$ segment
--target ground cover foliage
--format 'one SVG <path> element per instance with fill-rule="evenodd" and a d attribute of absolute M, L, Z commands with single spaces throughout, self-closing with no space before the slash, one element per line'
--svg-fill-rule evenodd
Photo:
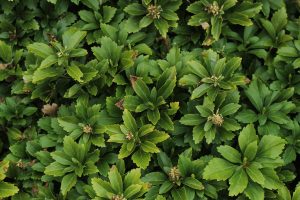
<path fill-rule="evenodd" d="M 27 200 L 61 199 L 134 200 L 206 200 L 213 199 L 264 200 L 300 200 L 300 100 L 300 16 L 300 0 L 266 0 L 96 0 L 1 0 L 0 5 L 0 199 Z"/>

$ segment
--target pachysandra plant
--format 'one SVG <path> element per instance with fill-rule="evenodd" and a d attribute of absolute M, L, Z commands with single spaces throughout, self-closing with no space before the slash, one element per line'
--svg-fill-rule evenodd
<path fill-rule="evenodd" d="M 99 62 L 99 63 L 101 67 L 99 70 L 100 75 L 101 73 L 101 79 L 103 79 L 98 81 L 103 81 L 105 86 L 106 85 L 111 86 L 113 82 L 115 76 L 122 71 L 133 66 L 135 57 L 136 55 L 136 51 L 132 50 L 126 50 L 125 51 L 124 46 L 120 46 L 114 41 L 109 37 L 105 36 L 99 39 L 102 47 L 92 47 L 92 50 L 94 55 Z"/>
<path fill-rule="evenodd" d="M 277 54 L 278 54 L 275 58 L 275 60 L 276 62 L 281 61 L 283 61 L 287 63 L 291 63 L 294 68 L 296 69 L 300 68 L 300 40 L 295 40 L 292 42 L 287 46 L 283 46 L 278 49 Z"/>
<path fill-rule="evenodd" d="M 21 101 L 18 97 L 8 97 L 4 99 L 4 102 L 0 103 L 0 119 L 4 119 L 2 120 L 4 121 L 0 120 L 0 125 L 12 126 L 11 125 L 18 127 L 19 126 L 25 126 L 30 123 L 31 119 L 30 116 L 37 112 L 37 108 L 33 106 L 30 106 L 30 99 L 24 97 Z M 24 116 L 28 116 L 25 120 Z"/>
<path fill-rule="evenodd" d="M 70 136 L 66 136 L 64 139 L 63 149 L 55 151 L 50 154 L 54 161 L 49 165 L 45 168 L 45 174 L 50 175 L 56 177 L 62 177 L 61 184 L 60 188 L 63 195 L 65 196 L 70 189 L 76 185 L 78 177 L 86 176 L 92 174 L 98 173 L 98 169 L 95 164 L 99 158 L 99 149 L 89 153 L 90 147 L 90 143 L 76 143 Z"/>
<path fill-rule="evenodd" d="M 281 90 L 281 89 L 294 87 L 294 90 L 295 94 L 300 95 L 300 74 L 298 74 L 296 73 L 297 69 L 293 69 L 295 68 L 290 64 L 288 64 L 284 62 L 277 62 L 275 68 L 276 80 L 275 80 L 271 83 L 270 88 L 274 90 Z"/>
<path fill-rule="evenodd" d="M 173 165 L 172 162 L 166 153 L 162 152 L 158 154 L 158 163 L 162 171 L 155 172 L 151 172 L 145 175 L 142 179 L 143 181 L 148 182 L 152 185 L 145 199 L 150 200 L 157 199 L 163 196 L 168 199 L 171 198 L 175 200 L 188 199 L 205 199 L 209 197 L 213 199 L 217 199 L 218 197 L 216 191 L 222 189 L 221 183 L 215 184 L 215 186 L 213 182 L 208 182 L 202 179 L 202 174 L 205 167 L 209 159 L 205 157 L 195 160 L 191 159 L 192 155 L 190 150 L 187 150 L 179 156 L 178 160 L 177 165 Z"/>
<path fill-rule="evenodd" d="M 217 146 L 217 150 L 223 158 L 213 158 L 204 169 L 203 178 L 209 180 L 220 180 L 224 181 L 228 179 L 230 187 L 228 188 L 229 192 L 229 196 L 236 196 L 242 193 L 252 200 L 263 200 L 265 196 L 264 193 L 264 188 L 271 190 L 275 190 L 282 186 L 275 169 L 283 165 L 283 161 L 280 156 L 284 148 L 286 141 L 278 136 L 270 135 L 266 135 L 259 139 L 257 135 L 254 126 L 251 124 L 245 127 L 241 132 L 238 139 L 239 150 L 227 145 Z"/>
<path fill-rule="evenodd" d="M 78 99 L 76 105 L 72 108 L 71 112 L 65 113 L 65 115 L 58 118 L 58 123 L 64 130 L 68 132 L 68 135 L 72 137 L 75 141 L 79 138 L 85 143 L 90 142 L 94 145 L 101 147 L 105 146 L 104 131 L 105 133 L 105 125 L 108 125 L 101 119 L 105 118 L 106 114 L 105 112 L 101 111 L 101 104 L 96 104 L 90 105 L 88 99 Z M 116 121 L 112 120 L 112 124 Z"/>
<path fill-rule="evenodd" d="M 21 50 L 21 49 L 14 52 L 13 51 L 12 46 L 11 46 L 0 40 L 0 81 L 2 81 L 8 78 L 13 75 L 22 75 L 21 68 L 17 65 L 21 58 L 23 54 L 23 50 Z"/>
<path fill-rule="evenodd" d="M 189 126 L 193 126 L 193 139 L 196 144 L 200 142 L 205 138 L 207 143 L 209 144 L 213 142 L 215 143 L 219 143 L 222 141 L 231 140 L 234 136 L 233 132 L 238 130 L 241 128 L 239 124 L 236 120 L 232 118 L 237 112 L 241 106 L 238 104 L 239 100 L 239 96 L 238 92 L 233 92 L 231 93 L 221 93 L 217 96 L 215 101 L 208 97 L 204 97 L 203 105 L 197 105 L 196 107 L 197 113 L 189 114 L 191 113 L 186 114 L 180 119 L 180 123 Z"/>
<path fill-rule="evenodd" d="M 121 159 L 131 156 L 132 161 L 139 167 L 143 168 L 143 169 L 147 168 L 151 159 L 152 154 L 160 152 L 160 150 L 157 146 L 157 144 L 162 142 L 169 138 L 168 134 L 162 131 L 156 130 L 154 125 L 148 124 L 144 124 L 142 125 L 138 124 L 130 112 L 126 109 L 125 109 L 122 116 L 124 123 L 120 125 L 118 124 L 106 126 L 106 131 L 110 137 L 108 142 L 112 142 L 122 144 L 121 148 L 118 155 L 118 158 Z"/>
<path fill-rule="evenodd" d="M 282 156 L 282 157 L 285 162 L 286 163 L 290 163 L 294 161 L 297 157 L 298 154 L 300 154 L 300 126 L 296 119 L 294 121 L 288 124 L 289 129 L 285 134 L 281 134 L 284 135 L 287 142 L 286 147 Z"/>
<path fill-rule="evenodd" d="M 1 0 L 0 5 L 0 199 L 23 200 L 67 200 L 71 199 L 82 200 L 205 200 L 216 199 L 229 200 L 300 200 L 300 113 L 300 22 L 299 18 L 300 0 L 113 0 Z"/>
<path fill-rule="evenodd" d="M 72 77 L 79 74 L 76 74 L 81 71 L 77 65 L 71 62 L 74 58 L 82 57 L 88 54 L 85 49 L 79 47 L 80 42 L 83 40 L 86 35 L 86 32 L 77 30 L 76 28 L 72 28 L 65 32 L 62 37 L 62 44 L 57 41 L 52 42 L 48 45 L 44 43 L 35 43 L 31 44 L 27 47 L 29 51 L 39 58 L 40 58 L 41 62 L 40 64 L 34 72 L 31 77 L 27 76 L 28 82 L 30 79 L 33 83 L 37 83 L 49 78 L 57 77 L 62 76 L 65 71 Z"/>
<path fill-rule="evenodd" d="M 130 111 L 137 112 L 142 112 L 146 114 L 149 121 L 154 125 L 158 124 L 162 127 L 167 130 L 173 129 L 173 124 L 170 115 L 174 115 L 178 109 L 178 102 L 171 102 L 169 108 L 170 109 L 163 109 L 166 105 L 167 100 L 171 95 L 173 91 L 176 84 L 176 70 L 174 66 L 170 68 L 165 70 L 158 78 L 156 82 L 156 86 L 150 90 L 146 84 L 141 78 L 133 76 L 130 77 L 132 87 L 136 95 L 126 95 L 124 98 L 124 107 Z"/>
<path fill-rule="evenodd" d="M 271 47 L 274 48 L 278 48 L 282 46 L 284 44 L 292 40 L 294 38 L 290 35 L 286 33 L 285 29 L 284 29 L 288 22 L 286 10 L 284 7 L 274 13 L 270 21 L 263 18 L 260 18 L 261 25 L 262 25 L 265 30 L 267 38 L 269 41 Z"/>
<path fill-rule="evenodd" d="M 110 200 L 128 200 L 143 199 L 144 195 L 149 189 L 150 185 L 148 183 L 141 181 L 141 169 L 137 168 L 131 170 L 124 174 L 124 170 L 119 170 L 117 166 L 113 165 L 110 170 L 106 179 L 102 178 L 92 178 L 92 186 L 97 196 L 93 199 Z"/>
<path fill-rule="evenodd" d="M 184 75 L 179 81 L 180 86 L 191 86 L 192 88 L 191 99 L 199 98 L 206 94 L 214 99 L 219 92 L 229 90 L 234 90 L 238 87 L 236 86 L 245 84 L 245 77 L 237 71 L 241 65 L 241 58 L 235 57 L 228 59 L 226 57 L 222 58 L 215 52 L 213 50 L 209 50 L 202 52 L 201 60 L 193 60 L 187 63 L 190 71 L 190 74 Z"/>
<path fill-rule="evenodd" d="M 158 31 L 162 36 L 162 37 L 166 38 L 169 27 L 177 27 L 177 22 L 179 18 L 176 13 L 182 3 L 182 0 L 142 0 L 142 3 L 134 3 L 130 4 L 124 8 L 124 11 L 130 15 L 128 21 L 126 22 L 129 30 L 135 32 L 141 29 L 149 26 L 153 23 Z M 138 26 L 134 25 L 137 24 Z"/>
<path fill-rule="evenodd" d="M 90 44 L 96 42 L 98 38 L 102 36 L 102 33 L 100 27 L 102 28 L 103 25 L 109 24 L 114 22 L 114 20 L 113 20 L 116 15 L 117 8 L 110 6 L 101 6 L 102 12 L 99 12 L 95 10 L 80 10 L 78 14 L 79 14 L 80 19 L 81 19 L 76 26 L 81 26 L 83 31 L 87 31 L 87 40 L 88 44 Z M 99 5 L 98 8 L 99 10 Z"/>
<path fill-rule="evenodd" d="M 9 167 L 9 162 L 7 161 L 1 161 L 0 164 L 0 198 L 6 198 L 12 196 L 17 193 L 18 193 L 19 189 L 14 184 L 4 181 L 6 177 L 6 173 Z"/>
<path fill-rule="evenodd" d="M 189 20 L 188 24 L 192 26 L 202 26 L 203 29 L 209 29 L 209 35 L 211 35 L 214 40 L 218 40 L 222 32 L 222 27 L 224 24 L 224 22 L 235 24 L 243 26 L 248 26 L 252 25 L 251 18 L 255 16 L 261 9 L 262 4 L 258 3 L 254 3 L 250 1 L 242 1 L 240 2 L 236 0 L 198 0 L 188 6 L 187 11 L 191 12 L 193 15 Z"/>
<path fill-rule="evenodd" d="M 255 78 L 251 82 L 250 86 L 245 90 L 245 94 L 255 109 L 248 109 L 248 108 L 241 110 L 236 117 L 237 120 L 244 123 L 253 123 L 258 121 L 259 124 L 258 131 L 261 134 L 278 134 L 281 128 L 287 128 L 284 126 L 292 120 L 287 115 L 295 109 L 295 105 L 290 101 L 288 101 L 293 94 L 295 89 L 291 88 L 275 91 L 271 90 L 261 81 Z"/>
<path fill-rule="evenodd" d="M 300 196 L 300 184 L 298 183 L 294 191 L 292 192 L 290 192 L 286 186 L 281 187 L 278 191 L 277 198 L 280 199 L 287 199 L 298 200 Z"/>
<path fill-rule="evenodd" d="M 268 49 L 272 48 L 272 41 L 271 41 L 269 36 L 264 32 L 259 32 L 260 30 L 257 25 L 253 24 L 254 25 L 244 27 L 242 35 L 236 34 L 233 30 L 228 27 L 226 29 L 224 28 L 223 34 L 226 36 L 232 38 L 230 39 L 235 41 L 233 42 L 227 42 L 226 45 L 225 49 L 228 49 L 228 51 L 233 52 L 239 52 L 237 55 L 247 57 L 245 56 L 253 55 L 254 59 L 256 55 L 256 57 L 264 60 L 267 60 L 269 54 Z M 216 44 L 218 43 L 217 41 Z"/>

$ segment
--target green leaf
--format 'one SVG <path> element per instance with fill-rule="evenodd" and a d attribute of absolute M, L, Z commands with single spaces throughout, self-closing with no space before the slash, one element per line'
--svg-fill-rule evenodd
<path fill-rule="evenodd" d="M 278 196 L 280 200 L 292 200 L 292 199 L 289 189 L 285 186 L 281 187 L 278 189 Z"/>
<path fill-rule="evenodd" d="M 126 199 L 128 199 L 132 198 L 132 197 L 140 192 L 142 188 L 142 185 L 138 184 L 135 184 L 131 185 L 127 188 L 126 189 L 124 192 L 124 195 Z"/>
<path fill-rule="evenodd" d="M 203 190 L 204 188 L 203 184 L 198 180 L 194 178 L 190 177 L 188 177 L 184 179 L 183 184 L 193 189 L 198 190 Z"/>
<path fill-rule="evenodd" d="M 56 55 L 50 55 L 45 59 L 43 60 L 39 68 L 41 69 L 49 67 L 53 65 L 58 62 L 58 59 Z"/>
<path fill-rule="evenodd" d="M 85 21 L 91 23 L 96 23 L 96 20 L 93 12 L 85 10 L 80 10 L 79 13 L 80 18 Z"/>
<path fill-rule="evenodd" d="M 179 19 L 176 13 L 170 10 L 163 10 L 163 12 L 161 14 L 162 17 L 167 20 L 173 21 L 177 21 Z"/>
<path fill-rule="evenodd" d="M 117 167 L 115 166 L 113 166 L 109 172 L 108 175 L 109 180 L 111 184 L 112 189 L 116 192 L 115 193 L 119 194 L 123 192 L 123 183 L 122 178 L 119 172 Z"/>
<path fill-rule="evenodd" d="M 142 44 L 135 45 L 134 48 L 136 50 L 140 53 L 143 54 L 152 55 L 153 53 L 151 48 L 146 44 L 142 43 Z"/>
<path fill-rule="evenodd" d="M 161 114 L 160 119 L 158 123 L 160 127 L 161 127 L 165 130 L 174 130 L 174 124 L 172 120 L 169 116 L 168 113 L 164 112 L 162 113 Z"/>
<path fill-rule="evenodd" d="M 244 157 L 246 157 L 248 161 L 252 161 L 255 157 L 257 152 L 258 146 L 257 141 L 252 141 L 254 142 L 249 143 L 246 148 L 244 152 Z"/>
<path fill-rule="evenodd" d="M 136 151 L 131 157 L 133 161 L 137 166 L 142 168 L 145 169 L 148 167 L 151 157 L 150 158 L 150 153 L 143 152 L 142 150 L 140 150 Z"/>
<path fill-rule="evenodd" d="M 194 2 L 187 7 L 187 11 L 188 11 L 194 14 L 197 14 L 203 11 L 203 7 L 202 2 L 197 1 L 195 2 Z"/>
<path fill-rule="evenodd" d="M 128 172 L 125 177 L 124 182 L 124 187 L 126 188 L 133 184 L 139 183 L 140 181 L 141 173 L 141 169 L 137 168 L 138 169 L 133 169 Z"/>
<path fill-rule="evenodd" d="M 162 96 L 165 100 L 166 99 L 172 94 L 174 89 L 176 85 L 176 70 L 175 66 L 164 71 L 162 75 L 159 78 L 157 84 L 158 90 L 157 94 L 158 96 Z"/>
<path fill-rule="evenodd" d="M 287 18 L 288 18 L 285 7 L 282 7 L 282 8 L 278 10 L 278 11 L 274 13 L 271 19 L 271 21 L 277 33 L 279 33 L 286 25 L 288 21 Z"/>
<path fill-rule="evenodd" d="M 65 195 L 66 197 L 66 194 L 70 191 L 72 187 L 74 187 L 77 181 L 77 177 L 76 174 L 72 173 L 69 174 L 64 176 L 61 183 L 61 191 L 64 197 Z"/>
<path fill-rule="evenodd" d="M 138 19 L 137 19 L 134 17 L 130 17 L 129 19 L 125 21 L 125 27 L 124 27 L 127 32 L 130 33 L 134 33 L 138 32 L 141 28 L 140 26 L 139 28 L 139 23 Z"/>
<path fill-rule="evenodd" d="M 141 179 L 145 182 L 148 182 L 154 185 L 159 185 L 163 183 L 163 182 L 167 180 L 167 176 L 164 173 L 160 172 L 152 172 L 147 174 Z"/>
<path fill-rule="evenodd" d="M 261 22 L 263 26 L 269 35 L 274 39 L 275 39 L 276 35 L 276 31 L 273 25 L 270 21 L 264 19 L 260 19 Z"/>
<path fill-rule="evenodd" d="M 293 194 L 293 196 L 292 200 L 300 200 L 300 186 L 297 186 Z"/>
<path fill-rule="evenodd" d="M 214 39 L 217 40 L 218 40 L 221 34 L 222 28 L 222 18 L 218 17 L 219 16 L 215 16 L 211 18 L 211 24 L 212 28 L 211 29 L 211 33 Z"/>
<path fill-rule="evenodd" d="M 131 50 L 129 51 L 123 51 L 121 55 L 121 61 L 122 69 L 126 69 L 132 67 L 134 65 L 134 61 L 133 59 L 135 52 Z"/>
<path fill-rule="evenodd" d="M 195 126 L 200 124 L 206 120 L 204 119 L 198 114 L 187 114 L 181 117 L 183 118 L 180 119 L 180 123 L 188 126 Z"/>
<path fill-rule="evenodd" d="M 63 73 L 62 69 L 44 68 L 46 69 L 39 69 L 35 71 L 32 78 L 32 82 L 35 83 L 42 81 L 45 79 L 49 78 L 53 78 L 54 77 L 59 76 Z"/>
<path fill-rule="evenodd" d="M 72 49 L 70 52 L 69 56 L 72 57 L 82 57 L 87 55 L 88 54 L 87 50 L 86 50 L 82 48 L 77 48 L 79 49 Z"/>
<path fill-rule="evenodd" d="M 49 2 L 53 4 L 56 4 L 57 0 L 46 0 Z"/>
<path fill-rule="evenodd" d="M 248 16 L 240 12 L 236 12 L 229 14 L 227 18 L 232 24 L 237 24 L 243 26 L 248 26 L 252 25 L 252 21 L 248 18 Z"/>
<path fill-rule="evenodd" d="M 113 188 L 112 190 L 111 184 L 107 182 L 102 180 L 99 178 L 92 178 L 92 181 L 91 181 L 93 189 L 97 195 L 97 196 L 102 197 L 107 197 L 107 198 L 114 193 Z"/>
<path fill-rule="evenodd" d="M 141 148 L 144 152 L 151 153 L 156 153 L 160 152 L 159 148 L 153 143 L 149 141 L 144 141 L 143 143 L 142 141 Z"/>
<path fill-rule="evenodd" d="M 196 61 L 189 61 L 188 64 L 192 72 L 198 76 L 198 77 L 202 78 L 209 77 L 209 73 L 208 72 L 205 68 L 200 62 Z"/>
<path fill-rule="evenodd" d="M 238 1 L 236 0 L 226 0 L 223 5 L 223 10 L 228 10 L 228 9 L 233 7 L 234 6 L 235 6 Z"/>
<path fill-rule="evenodd" d="M 232 103 L 230 103 L 224 106 L 220 109 L 220 114 L 221 112 L 222 116 L 226 116 L 231 115 L 237 112 L 238 110 L 241 106 L 238 104 Z"/>
<path fill-rule="evenodd" d="M 142 28 L 148 27 L 153 21 L 153 19 L 147 16 L 145 16 L 140 20 L 139 25 L 139 27 Z"/>
<path fill-rule="evenodd" d="M 9 63 L 12 61 L 12 50 L 11 46 L 8 45 L 4 42 L 0 40 L 0 57 L 4 62 Z"/>
<path fill-rule="evenodd" d="M 71 117 L 67 116 L 66 116 L 64 117 L 58 118 L 57 120 L 59 124 L 59 126 L 63 128 L 64 130 L 68 132 L 72 132 L 77 129 L 79 128 L 77 118 L 70 116 Z"/>
<path fill-rule="evenodd" d="M 143 101 L 148 102 L 150 98 L 150 91 L 148 87 L 147 86 L 144 81 L 138 78 L 139 79 L 131 81 L 132 85 L 133 88 L 135 92 Z"/>
<path fill-rule="evenodd" d="M 249 182 L 248 186 L 244 192 L 249 199 L 252 200 L 264 200 L 265 198 L 264 191 L 262 187 L 256 183 L 252 182 Z"/>
<path fill-rule="evenodd" d="M 279 157 L 279 156 L 282 152 L 286 143 L 287 142 L 283 139 L 277 136 L 271 135 L 266 135 L 261 138 L 258 148 L 257 155 L 258 157 L 262 157 L 271 158 L 275 159 Z"/>
<path fill-rule="evenodd" d="M 112 20 L 116 13 L 117 9 L 113 7 L 109 6 L 103 6 L 103 21 L 104 23 L 108 23 Z"/>
<path fill-rule="evenodd" d="M 252 180 L 253 181 L 263 186 L 264 184 L 265 179 L 262 173 L 261 172 L 255 165 L 251 164 L 249 164 L 251 165 L 246 168 L 246 171 L 248 175 Z"/>
<path fill-rule="evenodd" d="M 199 13 L 194 15 L 189 19 L 188 24 L 190 26 L 199 26 L 202 24 L 200 23 L 207 22 L 209 20 L 206 14 L 207 13 L 201 12 Z"/>
<path fill-rule="evenodd" d="M 156 109 L 152 110 L 148 110 L 147 113 L 148 120 L 153 124 L 155 125 L 160 119 L 160 113 L 157 107 Z"/>
<path fill-rule="evenodd" d="M 82 78 L 84 74 L 82 72 L 78 66 L 74 65 L 71 66 L 70 65 L 67 69 L 67 72 L 69 76 L 70 76 L 75 80 L 79 82 L 83 82 Z"/>
<path fill-rule="evenodd" d="M 75 142 L 73 138 L 69 136 L 65 136 L 64 139 L 63 146 L 64 154 L 65 152 L 68 156 L 73 157 L 75 157 L 80 156 L 76 154 L 76 151 L 79 150 L 80 146 Z"/>
<path fill-rule="evenodd" d="M 75 29 L 77 28 L 72 28 L 68 30 L 63 34 L 63 42 L 66 49 L 73 49 L 77 47 L 82 40 L 83 40 L 87 33 L 86 31 L 79 31 Z"/>
<path fill-rule="evenodd" d="M 282 56 L 291 57 L 295 57 L 295 58 L 299 57 L 299 54 L 296 48 L 290 47 L 280 47 L 277 52 L 277 54 L 281 55 Z"/>
<path fill-rule="evenodd" d="M 198 98 L 204 95 L 211 87 L 210 85 L 203 83 L 205 84 L 201 84 L 200 86 L 193 90 L 192 94 L 191 95 L 191 100 Z"/>
<path fill-rule="evenodd" d="M 168 139 L 170 136 L 166 133 L 162 131 L 160 131 L 154 130 L 154 131 L 149 134 L 148 134 L 145 136 L 143 137 L 147 140 L 152 142 L 156 144 L 164 141 Z"/>
<path fill-rule="evenodd" d="M 145 124 L 147 125 L 143 125 L 139 130 L 139 136 L 141 137 L 153 132 L 155 127 L 156 126 L 154 126 L 150 124 Z"/>
<path fill-rule="evenodd" d="M 141 99 L 137 96 L 128 95 L 124 97 L 124 101 L 123 106 L 127 109 L 131 111 L 135 111 L 137 107 L 141 104 L 142 104 Z"/>
<path fill-rule="evenodd" d="M 246 96 L 248 97 L 251 102 L 255 107 L 258 110 L 256 111 L 261 111 L 261 110 L 263 107 L 263 100 L 260 93 L 261 91 L 261 87 L 267 87 L 262 83 L 257 81 L 257 79 L 256 79 L 252 81 L 249 87 L 245 91 Z M 265 95 L 267 95 L 266 93 Z"/>
<path fill-rule="evenodd" d="M 230 176 L 231 177 L 235 170 L 236 170 L 237 166 L 232 164 L 229 162 L 223 159 L 219 158 L 213 158 L 208 164 L 205 168 L 203 174 L 203 178 L 207 180 L 213 180 L 215 179 L 219 181 L 223 180 L 227 180 Z"/>
<path fill-rule="evenodd" d="M 216 129 L 215 128 L 211 128 L 205 132 L 206 143 L 208 144 L 213 143 L 211 142 L 215 139 L 216 133 Z"/>
<path fill-rule="evenodd" d="M 249 1 L 244 1 L 236 7 L 236 10 L 240 10 L 238 11 L 248 16 L 249 17 L 253 17 L 258 13 L 260 12 L 262 5 L 261 3 L 253 3 Z"/>
<path fill-rule="evenodd" d="M 172 196 L 174 200 L 190 199 L 194 199 L 192 198 L 194 197 L 190 198 L 187 196 L 187 192 L 185 188 L 186 187 L 183 187 L 179 189 L 175 189 L 171 191 Z"/>
<path fill-rule="evenodd" d="M 111 38 L 107 37 L 103 37 L 100 39 L 101 45 L 101 47 L 92 47 L 92 51 L 93 53 L 99 61 L 102 61 L 106 59 L 112 64 L 110 65 L 116 65 L 120 58 L 122 50 L 122 46 L 118 46 L 116 42 L 114 42 Z"/>
<path fill-rule="evenodd" d="M 72 165 L 72 162 L 71 157 L 70 157 L 63 152 L 59 151 L 54 151 L 56 152 L 52 152 L 51 155 L 52 158 L 59 163 L 63 165 Z"/>
<path fill-rule="evenodd" d="M 162 37 L 166 38 L 169 26 L 167 21 L 161 18 L 159 19 L 154 20 L 154 24 L 157 29 L 159 30 L 159 32 L 162 36 Z"/>
<path fill-rule="evenodd" d="M 258 120 L 257 118 L 257 114 L 253 111 L 249 109 L 244 109 L 246 110 L 239 111 L 236 117 L 235 118 L 239 121 L 245 123 L 253 123 L 257 121 Z"/>
<path fill-rule="evenodd" d="M 7 182 L 0 181 L 0 198 L 6 198 L 12 196 L 17 193 L 18 193 L 19 189 L 14 185 L 10 183 L 5 183 Z"/>
<path fill-rule="evenodd" d="M 243 129 L 240 134 L 238 138 L 238 140 L 239 146 L 242 152 L 245 152 L 246 148 L 247 148 L 248 144 L 254 141 L 257 141 L 258 139 L 257 134 L 256 136 L 256 131 L 253 124 L 249 124 L 244 128 Z"/>
<path fill-rule="evenodd" d="M 196 145 L 197 144 L 198 144 L 202 141 L 205 134 L 205 131 L 204 131 L 202 126 L 198 125 L 194 127 L 193 130 L 193 139 Z"/>
<path fill-rule="evenodd" d="M 94 10 L 98 10 L 100 5 L 101 5 L 101 1 L 100 3 L 94 0 L 81 0 L 82 3 L 88 7 Z"/>
<path fill-rule="evenodd" d="M 124 11 L 129 14 L 134 16 L 138 16 L 146 14 L 146 10 L 141 4 L 137 3 L 133 3 L 128 5 L 124 8 Z"/>
<path fill-rule="evenodd" d="M 23 115 L 28 116 L 32 115 L 33 114 L 37 111 L 37 108 L 35 107 L 28 107 L 24 109 L 22 113 Z"/>
<path fill-rule="evenodd" d="M 47 45 L 43 43 L 34 43 L 29 45 L 28 44 L 27 48 L 31 53 L 35 54 L 35 55 L 45 59 L 46 58 L 51 55 L 55 54 L 52 48 Z"/>
<path fill-rule="evenodd" d="M 247 188 L 248 182 L 248 177 L 244 169 L 242 168 L 240 168 L 236 171 L 235 171 L 233 175 L 229 180 L 230 187 L 228 188 L 229 192 L 229 196 L 236 196 L 241 193 Z"/>
<path fill-rule="evenodd" d="M 218 147 L 217 148 L 218 152 L 227 160 L 233 163 L 239 163 L 243 162 L 241 160 L 241 154 L 235 149 L 227 145 L 223 145 Z"/>
<path fill-rule="evenodd" d="M 44 173 L 47 175 L 58 176 L 62 176 L 66 173 L 64 173 L 65 166 L 57 162 L 54 162 L 52 163 L 46 167 Z"/>
<path fill-rule="evenodd" d="M 168 180 L 164 182 L 159 189 L 159 194 L 164 194 L 171 190 L 173 187 L 174 186 L 172 182 Z"/>
<path fill-rule="evenodd" d="M 134 118 L 131 114 L 126 108 L 123 113 L 122 118 L 124 122 L 124 124 L 130 131 L 135 132 L 139 129 L 138 128 L 136 122 Z"/>
<path fill-rule="evenodd" d="M 227 62 L 225 66 L 225 69 L 227 69 L 223 72 L 225 77 L 230 76 L 238 69 L 241 65 L 242 58 L 238 57 L 234 57 L 229 60 Z"/>
<path fill-rule="evenodd" d="M 4 180 L 6 176 L 6 172 L 9 166 L 9 162 L 10 161 L 4 160 L 0 162 L 0 181 Z"/>

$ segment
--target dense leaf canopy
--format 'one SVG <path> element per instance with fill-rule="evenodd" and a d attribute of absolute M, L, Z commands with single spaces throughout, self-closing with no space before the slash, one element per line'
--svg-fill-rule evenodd
<path fill-rule="evenodd" d="M 90 200 L 208 200 L 212 199 L 233 200 L 300 200 L 300 16 L 300 0 L 267 0 L 0 0 L 0 199 L 25 200 Z"/>

